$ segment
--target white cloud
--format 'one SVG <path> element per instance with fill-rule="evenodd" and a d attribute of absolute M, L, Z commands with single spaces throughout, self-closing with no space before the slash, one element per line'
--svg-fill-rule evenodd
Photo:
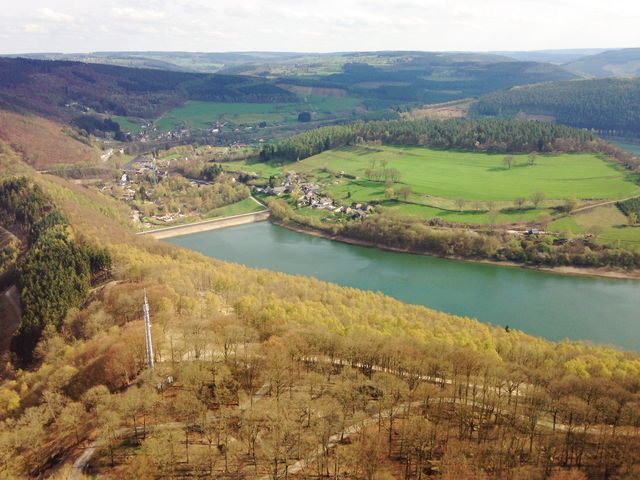
<path fill-rule="evenodd" d="M 55 11 L 48 8 L 40 8 L 40 13 L 44 18 L 55 21 L 60 22 L 73 22 L 74 18 L 70 15 L 65 13 Z"/>
<path fill-rule="evenodd" d="M 0 44 L 0 54 L 31 51 L 172 50 L 213 51 L 237 51 L 260 50 L 283 51 L 408 50 L 522 50 L 591 47 L 640 47 L 637 26 L 640 15 L 640 3 L 636 0 L 619 0 L 605 4 L 597 0 L 278 0 L 165 0 L 22 0 L 8 3 L 0 12 L 0 31 L 5 37 Z"/>
<path fill-rule="evenodd" d="M 113 8 L 111 11 L 115 17 L 126 20 L 149 22 L 160 20 L 165 18 L 167 14 L 163 11 L 144 9 L 140 9 L 128 7 L 122 8 Z"/>
<path fill-rule="evenodd" d="M 37 24 L 29 23 L 30 24 L 25 24 L 22 29 L 24 33 L 41 33 L 47 31 L 42 26 Z"/>

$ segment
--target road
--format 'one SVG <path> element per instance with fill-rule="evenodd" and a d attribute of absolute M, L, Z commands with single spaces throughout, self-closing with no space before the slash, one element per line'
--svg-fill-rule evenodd
<path fill-rule="evenodd" d="M 0 327 L 0 354 L 9 348 L 12 335 L 19 326 L 21 318 L 21 310 L 19 298 L 19 293 L 16 286 L 12 286 L 4 292 L 0 300 L 5 307 L 4 313 Z"/>

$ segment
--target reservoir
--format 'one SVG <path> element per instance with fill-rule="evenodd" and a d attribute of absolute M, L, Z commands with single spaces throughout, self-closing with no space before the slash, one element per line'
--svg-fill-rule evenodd
<path fill-rule="evenodd" d="M 312 276 L 325 281 L 366 290 L 379 291 L 408 303 L 417 304 L 458 315 L 472 317 L 484 322 L 517 329 L 552 340 L 577 339 L 613 345 L 631 350 L 640 350 L 640 281 L 558 275 L 521 268 L 506 267 L 384 251 L 341 243 L 288 230 L 265 221 L 242 226 L 182 236 L 164 240 L 218 259 L 288 273 Z"/>

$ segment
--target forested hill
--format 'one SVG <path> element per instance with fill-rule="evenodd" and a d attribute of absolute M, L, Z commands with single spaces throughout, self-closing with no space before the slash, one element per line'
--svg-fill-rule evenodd
<path fill-rule="evenodd" d="M 558 82 L 514 88 L 510 90 L 492 93 L 480 98 L 479 102 L 471 108 L 475 114 L 494 116 L 512 116 L 521 113 L 552 116 L 556 122 L 576 127 L 596 129 L 609 134 L 632 134 L 640 137 L 640 79 L 596 79 L 575 81 Z"/>
<path fill-rule="evenodd" d="M 32 60 L 20 58 L 0 58 L 0 108 L 37 113 L 53 118 L 67 121 L 87 111 L 147 118 L 155 117 L 172 107 L 180 104 L 188 99 L 233 102 L 270 102 L 291 101 L 296 98 L 294 94 L 276 86 L 267 80 L 231 75 L 220 75 L 165 71 L 73 62 Z"/>
<path fill-rule="evenodd" d="M 554 343 L 509 330 L 399 302 L 377 293 L 345 288 L 308 278 L 245 268 L 132 234 L 119 224 L 114 200 L 62 178 L 38 174 L 24 167 L 26 179 L 8 179 L 3 192 L 7 211 L 22 216 L 19 204 L 50 206 L 29 210 L 50 214 L 57 205 L 78 237 L 60 236 L 62 225 L 48 222 L 21 263 L 26 286 L 43 284 L 50 275 L 79 267 L 74 286 L 61 279 L 69 307 L 65 315 L 46 300 L 25 293 L 33 320 L 52 319 L 36 349 L 37 361 L 27 370 L 15 369 L 9 360 L 0 363 L 0 478 L 43 478 L 55 468 L 59 478 L 69 478 L 71 464 L 86 451 L 91 438 L 98 438 L 91 473 L 98 478 L 168 478 L 176 472 L 183 478 L 283 478 L 297 461 L 308 467 L 304 473 L 319 478 L 427 478 L 416 465 L 433 465 L 431 479 L 632 479 L 640 462 L 638 427 L 640 420 L 640 355 L 577 342 Z M 88 269 L 76 238 L 84 238 L 107 248 L 113 259 L 113 280 L 87 296 Z M 152 316 L 157 378 L 144 371 L 145 353 L 140 306 L 146 289 Z M 0 150 L 0 178 L 10 174 L 20 161 Z M 369 462 L 374 470 L 399 473 L 382 477 L 362 476 L 362 466 Z M 74 262 L 47 263 L 51 258 L 60 259 L 66 250 Z M 331 449 L 324 447 L 330 438 L 345 438 Z M 156 388 L 157 383 L 170 376 L 174 383 Z M 44 291 L 56 294 L 55 283 Z"/>
<path fill-rule="evenodd" d="M 631 77 L 640 75 L 640 48 L 625 48 L 627 49 L 610 50 L 595 54 L 571 61 L 562 66 L 567 70 L 573 72 L 579 75 L 598 78 L 613 77 Z"/>
<path fill-rule="evenodd" d="M 382 121 L 321 128 L 300 134 L 275 144 L 264 145 L 261 156 L 264 161 L 273 158 L 293 161 L 315 155 L 329 149 L 365 142 L 379 142 L 386 144 L 421 145 L 449 149 L 454 148 L 474 151 L 507 152 L 593 151 L 599 142 L 598 137 L 592 133 L 563 126 L 535 121 L 492 119 L 471 120 L 467 119 L 445 120 Z"/>

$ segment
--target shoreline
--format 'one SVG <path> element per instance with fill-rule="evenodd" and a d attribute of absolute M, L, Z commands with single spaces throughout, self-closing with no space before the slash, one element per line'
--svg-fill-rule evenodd
<path fill-rule="evenodd" d="M 622 280 L 631 280 L 640 281 L 640 271 L 635 271 L 629 272 L 622 270 L 618 270 L 607 268 L 600 269 L 594 268 L 584 268 L 569 266 L 551 267 L 539 266 L 531 266 L 519 263 L 507 261 L 502 262 L 493 260 L 483 259 L 476 259 L 464 257 L 436 255 L 408 249 L 399 248 L 362 240 L 346 237 L 339 235 L 334 235 L 309 227 L 296 224 L 294 225 L 279 220 L 269 219 L 273 224 L 293 231 L 343 243 L 370 248 L 376 248 L 381 250 L 402 253 L 468 262 L 515 268 L 520 268 L 529 270 L 568 276 L 604 278 Z"/>
<path fill-rule="evenodd" d="M 156 239 L 163 239 L 208 231 L 213 230 L 237 226 L 269 220 L 270 210 L 267 210 L 211 219 L 180 225 L 170 226 L 136 233 L 136 235 L 145 236 L 150 236 Z"/>

